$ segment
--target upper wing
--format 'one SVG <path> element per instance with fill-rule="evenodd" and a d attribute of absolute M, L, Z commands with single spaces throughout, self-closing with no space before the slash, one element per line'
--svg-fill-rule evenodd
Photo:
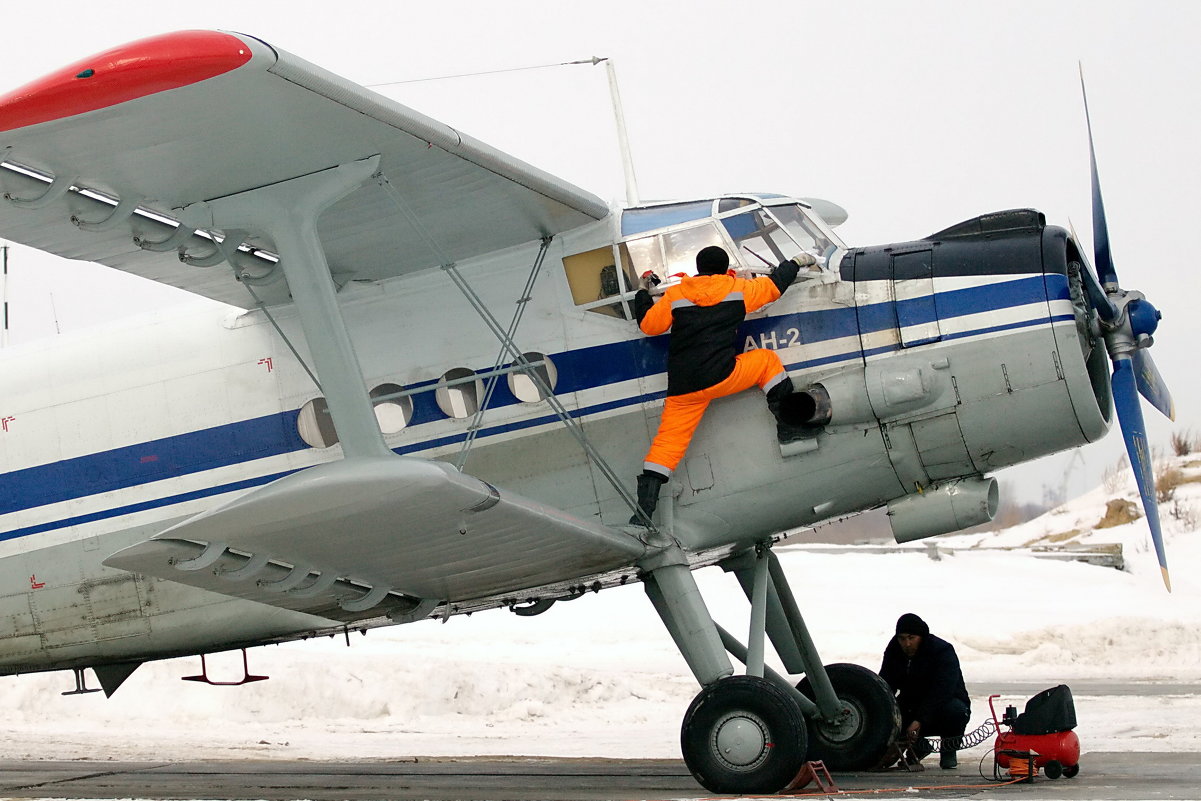
<path fill-rule="evenodd" d="M 112 555 L 104 564 L 226 594 L 340 620 L 359 620 L 387 615 L 398 621 L 426 616 L 438 604 L 452 605 L 512 593 L 513 602 L 526 599 L 522 591 L 627 567 L 646 554 L 646 546 L 636 538 L 496 488 L 440 462 L 400 457 L 338 461 L 303 470 L 177 525 L 150 539 Z"/>
<path fill-rule="evenodd" d="M 237 306 L 254 303 L 228 266 L 204 267 L 222 260 L 214 241 L 243 234 L 215 231 L 203 216 L 205 202 L 380 154 L 379 179 L 329 208 L 318 224 L 329 267 L 339 280 L 375 280 L 460 260 L 550 235 L 607 215 L 607 206 L 599 198 L 411 110 L 252 37 L 212 31 L 186 31 L 143 40 L 94 56 L 0 98 L 0 177 L 8 202 L 0 202 L 0 236 L 67 257 L 96 261 Z M 251 277 L 270 273 L 274 244 L 249 231 L 238 260 Z M 273 279 L 255 289 L 268 304 L 288 301 L 286 282 Z"/>

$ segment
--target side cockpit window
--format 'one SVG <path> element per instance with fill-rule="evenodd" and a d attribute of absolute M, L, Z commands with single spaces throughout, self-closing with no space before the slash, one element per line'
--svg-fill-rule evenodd
<path fill-rule="evenodd" d="M 623 269 L 617 269 L 612 248 L 607 247 L 564 257 L 563 262 L 573 301 L 576 305 L 592 312 L 629 320 L 630 315 L 622 296 L 636 288 L 637 282 L 629 272 L 628 264 L 623 264 Z"/>
<path fill-rule="evenodd" d="M 627 263 L 633 275 L 640 276 L 650 269 L 663 281 L 686 275 L 694 275 L 696 254 L 709 245 L 729 246 L 713 222 L 706 222 L 700 225 L 628 240 L 621 245 L 623 263 Z"/>

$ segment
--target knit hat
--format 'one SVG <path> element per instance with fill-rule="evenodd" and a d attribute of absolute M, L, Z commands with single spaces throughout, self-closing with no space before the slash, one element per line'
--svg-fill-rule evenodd
<path fill-rule="evenodd" d="M 697 252 L 696 261 L 698 273 L 705 275 L 712 275 L 724 273 L 728 270 L 730 262 L 728 253 L 721 246 L 708 246 Z"/>
<path fill-rule="evenodd" d="M 918 615 L 911 613 L 905 613 L 898 619 L 896 627 L 896 634 L 907 634 L 925 636 L 929 634 L 929 626 Z"/>

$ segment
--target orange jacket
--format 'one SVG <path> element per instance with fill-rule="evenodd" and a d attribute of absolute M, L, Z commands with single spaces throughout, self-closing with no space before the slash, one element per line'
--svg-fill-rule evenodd
<path fill-rule="evenodd" d="M 736 332 L 746 315 L 777 299 L 796 276 L 796 267 L 787 261 L 770 276 L 745 279 L 726 274 L 685 277 L 677 284 L 668 288 L 658 300 L 652 303 L 648 292 L 640 291 L 635 300 L 635 310 L 641 330 L 648 335 L 657 335 L 672 330 L 668 359 L 668 395 L 679 395 L 707 388 L 721 382 L 733 372 L 736 356 L 742 349 Z"/>

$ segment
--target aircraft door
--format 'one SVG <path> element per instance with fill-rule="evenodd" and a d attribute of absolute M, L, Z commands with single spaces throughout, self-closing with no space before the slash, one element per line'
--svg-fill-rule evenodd
<path fill-rule="evenodd" d="M 902 348 L 912 347 L 937 341 L 941 339 L 933 282 L 932 249 L 892 254 L 892 278 L 896 323 Z"/>

